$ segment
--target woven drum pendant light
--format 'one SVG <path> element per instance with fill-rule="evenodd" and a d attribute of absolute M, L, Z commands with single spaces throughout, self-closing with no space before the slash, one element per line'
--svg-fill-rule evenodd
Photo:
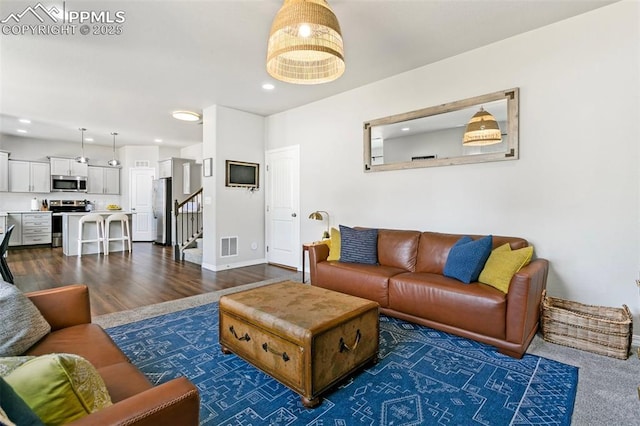
<path fill-rule="evenodd" d="M 502 141 L 501 131 L 497 122 L 493 115 L 486 111 L 481 107 L 479 111 L 471 118 L 466 127 L 463 139 L 463 146 L 482 146 L 496 144 Z"/>
<path fill-rule="evenodd" d="M 267 62 L 267 71 L 273 77 L 279 80 L 296 84 L 318 84 L 332 81 L 340 77 L 344 72 L 345 68 L 343 42 L 340 27 L 337 19 L 326 0 L 284 0 L 284 4 L 274 19 L 268 43 Z"/>

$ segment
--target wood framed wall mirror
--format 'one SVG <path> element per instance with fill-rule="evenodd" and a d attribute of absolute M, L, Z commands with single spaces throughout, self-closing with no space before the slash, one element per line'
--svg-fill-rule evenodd
<path fill-rule="evenodd" d="M 364 172 L 394 170 L 497 161 L 514 160 L 519 158 L 518 143 L 519 89 L 513 88 L 440 105 L 369 121 L 364 123 Z M 469 120 L 482 109 L 491 114 L 498 123 L 500 138 L 463 145 L 463 139 Z"/>

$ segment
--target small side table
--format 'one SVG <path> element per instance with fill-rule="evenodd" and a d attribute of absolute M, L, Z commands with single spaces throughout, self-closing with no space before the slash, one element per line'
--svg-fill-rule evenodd
<path fill-rule="evenodd" d="M 320 241 L 314 241 L 316 242 L 307 243 L 303 243 L 302 246 L 302 283 L 306 283 L 305 274 L 305 264 L 306 266 L 305 257 L 305 252 L 308 252 L 310 247 L 321 244 L 325 244 L 324 242 Z"/>

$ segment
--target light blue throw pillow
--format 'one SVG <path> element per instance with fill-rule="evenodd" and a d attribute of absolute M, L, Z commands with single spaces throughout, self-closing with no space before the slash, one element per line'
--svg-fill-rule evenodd
<path fill-rule="evenodd" d="M 451 278 L 454 278 L 467 284 L 478 280 L 480 274 L 485 264 L 491 253 L 492 245 L 492 235 L 487 236 L 474 241 L 470 236 L 465 236 L 458 240 L 451 249 L 447 258 L 444 270 L 444 275 Z"/>
<path fill-rule="evenodd" d="M 377 245 L 378 229 L 355 229 L 341 225 L 339 225 L 341 242 L 340 257 L 340 262 L 368 264 L 378 264 L 377 251 Z"/>

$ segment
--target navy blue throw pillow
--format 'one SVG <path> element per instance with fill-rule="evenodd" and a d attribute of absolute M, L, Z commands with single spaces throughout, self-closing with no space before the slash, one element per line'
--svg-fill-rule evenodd
<path fill-rule="evenodd" d="M 487 236 L 474 241 L 470 236 L 464 236 L 453 245 L 447 258 L 444 270 L 444 275 L 451 278 L 454 278 L 467 284 L 478 280 L 480 274 L 487 260 L 491 253 L 492 245 L 492 235 Z"/>
<path fill-rule="evenodd" d="M 377 245 L 378 229 L 355 229 L 341 225 L 340 226 L 341 247 L 340 252 L 340 262 L 368 264 L 378 264 L 377 251 Z"/>
<path fill-rule="evenodd" d="M 0 406 L 10 420 L 17 425 L 24 426 L 45 426 L 39 418 L 14 390 L 0 376 Z M 0 421 L 3 425 L 5 423 Z"/>

